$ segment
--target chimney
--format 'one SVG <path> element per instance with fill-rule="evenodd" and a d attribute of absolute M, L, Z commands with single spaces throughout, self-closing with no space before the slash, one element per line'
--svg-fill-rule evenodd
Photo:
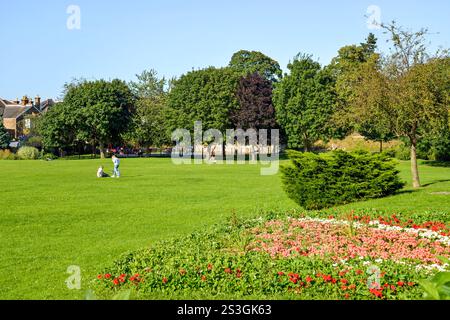
<path fill-rule="evenodd" d="M 41 99 L 39 95 L 38 94 L 35 98 L 35 105 L 39 107 L 40 107 L 41 101 Z"/>
<path fill-rule="evenodd" d="M 26 106 L 28 103 L 28 98 L 27 96 L 23 96 L 21 102 L 22 106 Z"/>

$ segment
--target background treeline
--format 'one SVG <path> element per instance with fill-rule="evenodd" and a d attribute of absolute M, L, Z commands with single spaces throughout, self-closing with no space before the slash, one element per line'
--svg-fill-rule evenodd
<path fill-rule="evenodd" d="M 450 56 L 446 49 L 430 54 L 427 44 L 427 30 L 409 31 L 392 23 L 383 26 L 392 49 L 385 53 L 378 52 L 376 37 L 370 33 L 363 43 L 343 46 L 329 65 L 321 66 L 311 55 L 299 53 L 287 65 L 288 72 L 283 74 L 278 62 L 260 52 L 243 50 L 235 53 L 226 67 L 219 68 L 213 67 L 190 71 L 174 79 L 160 78 L 155 70 L 145 70 L 129 83 L 117 79 L 110 81 L 101 80 L 95 81 L 78 80 L 65 85 L 63 102 L 56 105 L 38 121 L 30 137 L 35 145 L 56 153 L 63 151 L 73 153 L 96 149 L 103 157 L 107 146 L 125 146 L 140 148 L 171 146 L 170 135 L 175 128 L 193 129 L 194 121 L 203 121 L 203 127 L 223 130 L 229 128 L 280 128 L 283 142 L 288 148 L 309 151 L 313 150 L 318 141 L 326 142 L 332 139 L 340 139 L 356 131 L 368 139 L 381 143 L 400 138 L 404 143 L 402 156 L 412 160 L 415 185 L 420 185 L 416 165 L 417 154 L 435 160 L 450 160 L 449 100 L 450 86 Z"/>

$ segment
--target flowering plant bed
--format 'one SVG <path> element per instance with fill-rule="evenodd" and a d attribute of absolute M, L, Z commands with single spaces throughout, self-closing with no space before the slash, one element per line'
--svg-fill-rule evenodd
<path fill-rule="evenodd" d="M 210 230 L 192 234 L 184 238 L 161 242 L 149 249 L 145 249 L 126 254 L 119 259 L 110 267 L 101 272 L 94 281 L 95 293 L 101 297 L 109 297 L 123 289 L 132 289 L 134 297 L 142 299 L 149 298 L 181 298 L 226 299 L 241 298 L 264 299 L 422 299 L 424 290 L 417 284 L 420 280 L 448 267 L 440 258 L 450 258 L 450 240 L 447 235 L 448 225 L 432 222 L 439 230 L 394 226 L 372 219 L 356 219 L 352 213 L 352 219 L 319 218 L 305 217 L 301 214 L 289 217 L 265 217 L 241 222 L 234 219 L 230 225 L 214 227 Z"/>

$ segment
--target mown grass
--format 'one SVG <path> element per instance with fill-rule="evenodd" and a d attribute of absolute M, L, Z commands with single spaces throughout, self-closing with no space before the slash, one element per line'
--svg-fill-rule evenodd
<path fill-rule="evenodd" d="M 173 165 L 169 159 L 123 159 L 121 167 L 123 177 L 119 179 L 95 179 L 96 168 L 101 164 L 111 168 L 110 160 L 54 161 L 0 161 L 0 181 L 2 188 L 0 222 L 0 299 L 72 299 L 83 298 L 89 283 L 100 269 L 108 265 L 124 252 L 146 247 L 159 240 L 182 236 L 222 221 L 234 213 L 240 217 L 250 217 L 265 211 L 284 211 L 298 207 L 283 193 L 279 176 L 261 176 L 257 165 Z M 450 195 L 432 193 L 439 192 L 450 192 L 450 167 L 420 166 L 424 188 L 413 192 L 408 185 L 402 193 L 388 198 L 373 200 L 341 206 L 337 210 L 370 209 L 393 211 L 397 213 L 433 215 L 437 211 L 440 217 L 448 217 L 450 212 Z M 80 266 L 82 273 L 82 290 L 69 290 L 64 283 L 69 275 L 65 272 L 70 265 Z M 403 178 L 409 183 L 409 162 L 401 162 L 399 166 Z"/>

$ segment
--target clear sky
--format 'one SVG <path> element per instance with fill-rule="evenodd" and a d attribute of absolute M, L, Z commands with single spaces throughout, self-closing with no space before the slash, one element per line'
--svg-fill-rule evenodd
<path fill-rule="evenodd" d="M 59 97 L 63 84 L 74 78 L 103 79 L 119 78 L 128 81 L 143 70 L 153 68 L 166 77 L 178 76 L 194 68 L 202 68 L 208 66 L 225 66 L 233 53 L 241 49 L 260 51 L 277 60 L 285 72 L 287 63 L 298 52 L 310 53 L 323 64 L 327 64 L 341 46 L 362 42 L 369 32 L 373 31 L 380 40 L 380 46 L 385 48 L 385 35 L 379 30 L 369 30 L 366 16 L 369 5 L 379 6 L 382 21 L 388 22 L 395 18 L 401 25 L 414 29 L 425 27 L 436 33 L 430 37 L 433 46 L 450 47 L 450 0 L 368 0 L 311 1 L 297 0 L 125 0 L 0 0 L 0 98 L 15 99 L 27 94 L 33 97 L 38 93 L 42 98 Z M 69 29 L 66 21 L 74 16 L 66 11 L 71 4 L 80 7 L 80 29 Z"/>

